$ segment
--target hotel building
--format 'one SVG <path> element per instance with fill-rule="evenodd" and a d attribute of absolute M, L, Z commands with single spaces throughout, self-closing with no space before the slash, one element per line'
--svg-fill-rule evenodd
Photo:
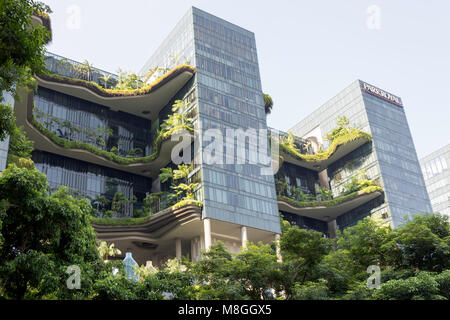
<path fill-rule="evenodd" d="M 335 237 L 337 230 L 354 224 L 365 216 L 377 214 L 395 227 L 401 224 L 403 216 L 431 210 L 401 99 L 361 81 L 357 81 L 286 133 L 267 128 L 265 106 L 262 89 L 254 33 L 193 7 L 192 7 L 142 68 L 135 90 L 116 90 L 124 82 L 123 75 L 114 74 L 49 53 L 46 58 L 48 72 L 36 75 L 37 92 L 20 91 L 23 99 L 15 102 L 15 112 L 18 125 L 24 126 L 28 138 L 34 141 L 33 161 L 38 169 L 46 174 L 51 187 L 67 186 L 77 196 L 88 197 L 100 215 L 92 222 L 99 239 L 115 244 L 124 254 L 129 251 L 140 265 L 150 261 L 154 265 L 160 265 L 169 258 L 187 255 L 193 260 L 199 259 L 201 252 L 220 239 L 231 251 L 237 252 L 249 241 L 271 243 L 281 233 L 280 216 L 299 227 L 323 232 L 324 236 Z M 187 189 L 176 196 L 171 180 L 163 178 L 161 169 L 178 169 L 174 154 L 179 156 L 177 128 L 182 128 L 194 138 L 190 144 L 189 171 L 185 177 L 173 183 L 183 182 Z M 229 128 L 239 133 L 213 153 L 229 156 L 232 148 L 231 162 L 210 161 L 212 143 L 220 133 L 225 137 Z M 350 122 L 336 139 L 325 140 L 326 134 L 332 131 L 339 116 L 346 116 Z M 235 152 L 235 143 L 244 135 L 244 153 Z M 254 141 L 251 135 L 252 130 L 264 134 Z M 172 107 L 180 100 L 184 102 L 177 111 Z M 273 161 L 254 161 L 272 155 Z"/>

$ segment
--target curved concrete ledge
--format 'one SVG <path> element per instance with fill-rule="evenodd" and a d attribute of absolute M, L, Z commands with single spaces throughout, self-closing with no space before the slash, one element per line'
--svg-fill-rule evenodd
<path fill-rule="evenodd" d="M 135 90 L 116 90 L 104 89 L 94 83 L 82 80 L 51 74 L 40 74 L 35 76 L 39 86 L 63 93 L 85 100 L 108 107 L 114 111 L 121 111 L 141 117 L 154 120 L 158 115 L 162 108 L 167 105 L 172 98 L 191 78 L 195 72 L 195 67 L 184 65 L 175 68 L 149 85 L 144 88 Z"/>
<path fill-rule="evenodd" d="M 365 144 L 372 140 L 368 136 L 363 136 L 347 142 L 343 144 L 338 145 L 335 150 L 327 159 L 319 161 L 314 161 L 303 159 L 296 157 L 280 148 L 280 155 L 282 155 L 284 161 L 290 163 L 319 172 L 325 169 L 330 165 Z"/>
<path fill-rule="evenodd" d="M 21 101 L 16 101 L 14 110 L 16 117 L 16 121 L 18 125 L 24 126 L 28 138 L 34 141 L 35 149 L 44 151 L 68 157 L 127 172 L 148 177 L 156 177 L 159 173 L 160 169 L 170 163 L 171 159 L 171 154 L 173 147 L 179 142 L 168 139 L 161 142 L 158 149 L 158 156 L 153 160 L 143 163 L 120 164 L 83 149 L 67 149 L 56 144 L 49 138 L 42 133 L 31 123 L 33 115 L 32 113 L 33 105 L 33 94 L 25 92 L 22 88 L 20 91 Z"/>
<path fill-rule="evenodd" d="M 337 205 L 328 207 L 324 206 L 303 207 L 301 208 L 294 205 L 294 204 L 282 199 L 278 199 L 278 204 L 279 210 L 284 211 L 290 213 L 308 217 L 328 222 L 334 220 L 339 216 L 368 202 L 382 195 L 382 191 L 376 191 L 368 193 L 363 193 L 361 192 L 351 199 L 345 200 L 341 203 Z"/>
<path fill-rule="evenodd" d="M 202 208 L 195 205 L 187 205 L 176 209 L 168 208 L 158 213 L 139 224 L 125 225 L 104 225 L 93 222 L 92 225 L 98 234 L 98 239 L 108 241 L 119 241 L 128 240 L 154 242 L 163 237 L 173 230 L 195 221 L 200 222 Z"/>

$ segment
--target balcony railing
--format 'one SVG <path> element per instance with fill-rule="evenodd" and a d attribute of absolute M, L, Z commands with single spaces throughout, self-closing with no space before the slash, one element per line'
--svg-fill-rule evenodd
<path fill-rule="evenodd" d="M 72 78 L 79 79 L 87 81 L 92 81 L 97 83 L 101 86 L 109 89 L 113 87 L 117 84 L 118 80 L 118 76 L 114 74 L 91 66 L 87 63 L 81 63 L 55 54 L 48 52 L 45 55 L 46 68 L 53 73 Z"/>

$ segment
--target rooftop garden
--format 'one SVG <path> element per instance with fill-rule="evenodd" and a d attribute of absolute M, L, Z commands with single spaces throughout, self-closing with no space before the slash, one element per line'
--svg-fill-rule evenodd
<path fill-rule="evenodd" d="M 54 54 L 48 53 L 46 56 L 46 69 L 37 75 L 42 79 L 62 83 L 82 86 L 87 88 L 104 97 L 145 95 L 156 89 L 181 73 L 185 71 L 195 72 L 195 68 L 190 65 L 190 61 L 185 58 L 181 64 L 178 56 L 169 56 L 170 63 L 164 67 L 155 66 L 142 76 L 130 71 L 126 72 L 119 68 L 116 75 L 96 68 L 86 60 L 82 63 L 65 58 Z"/>
<path fill-rule="evenodd" d="M 308 162 L 320 162 L 329 159 L 336 151 L 339 147 L 356 140 L 362 139 L 368 141 L 366 142 L 373 141 L 371 135 L 358 129 L 350 127 L 348 119 L 344 117 L 339 117 L 336 128 L 332 130 L 332 133 L 327 134 L 326 138 L 330 143 L 328 150 L 319 149 L 317 153 L 313 154 L 306 154 L 305 150 L 300 150 L 294 142 L 293 134 L 289 132 L 288 136 L 281 136 L 279 140 L 279 145 L 282 151 L 297 159 Z"/>

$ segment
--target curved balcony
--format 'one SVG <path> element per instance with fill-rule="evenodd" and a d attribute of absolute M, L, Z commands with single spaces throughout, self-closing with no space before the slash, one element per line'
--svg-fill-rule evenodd
<path fill-rule="evenodd" d="M 371 135 L 362 131 L 354 129 L 350 133 L 336 138 L 331 144 L 327 151 L 311 155 L 307 154 L 302 154 L 299 152 L 280 142 L 280 154 L 285 162 L 287 162 L 319 172 L 327 168 L 329 165 L 345 156 L 368 142 L 372 141 Z"/>
<path fill-rule="evenodd" d="M 343 196 L 337 197 L 331 200 L 321 201 L 314 201 L 304 202 L 296 201 L 288 197 L 282 196 L 278 196 L 278 204 L 279 210 L 328 222 L 334 220 L 339 216 L 368 202 L 382 195 L 382 188 L 378 186 L 369 186 L 359 191 Z"/>
<path fill-rule="evenodd" d="M 64 156 L 131 173 L 151 177 L 156 177 L 159 173 L 160 168 L 164 167 L 171 162 L 171 151 L 178 141 L 171 141 L 171 135 L 180 129 L 187 129 L 183 127 L 175 128 L 163 134 L 157 139 L 156 144 L 155 152 L 151 155 L 139 158 L 124 158 L 85 143 L 80 143 L 64 139 L 56 136 L 34 119 L 33 110 L 34 104 L 33 93 L 20 89 L 21 100 L 15 102 L 15 106 L 14 110 L 16 117 L 17 124 L 24 127 L 28 137 L 34 141 L 35 148 L 44 151 Z"/>
<path fill-rule="evenodd" d="M 125 253 L 125 251 L 132 251 L 135 258 L 140 264 L 144 264 L 146 260 L 153 260 L 151 257 L 158 254 L 170 252 L 174 250 L 174 239 L 190 240 L 198 235 L 203 226 L 201 219 L 201 213 L 202 209 L 200 203 L 189 203 L 179 207 L 170 207 L 150 217 L 142 218 L 116 219 L 96 219 L 91 223 L 97 234 L 97 239 L 111 243 L 113 243 Z"/>
<path fill-rule="evenodd" d="M 63 93 L 88 101 L 108 107 L 114 111 L 121 111 L 141 117 L 153 120 L 156 119 L 163 107 L 167 105 L 172 98 L 191 78 L 195 72 L 195 68 L 187 65 L 180 65 L 159 78 L 154 82 L 140 89 L 132 90 L 125 90 L 105 89 L 93 82 L 71 78 L 56 74 L 48 73 L 43 73 L 35 76 L 38 85 L 53 90 Z"/>

